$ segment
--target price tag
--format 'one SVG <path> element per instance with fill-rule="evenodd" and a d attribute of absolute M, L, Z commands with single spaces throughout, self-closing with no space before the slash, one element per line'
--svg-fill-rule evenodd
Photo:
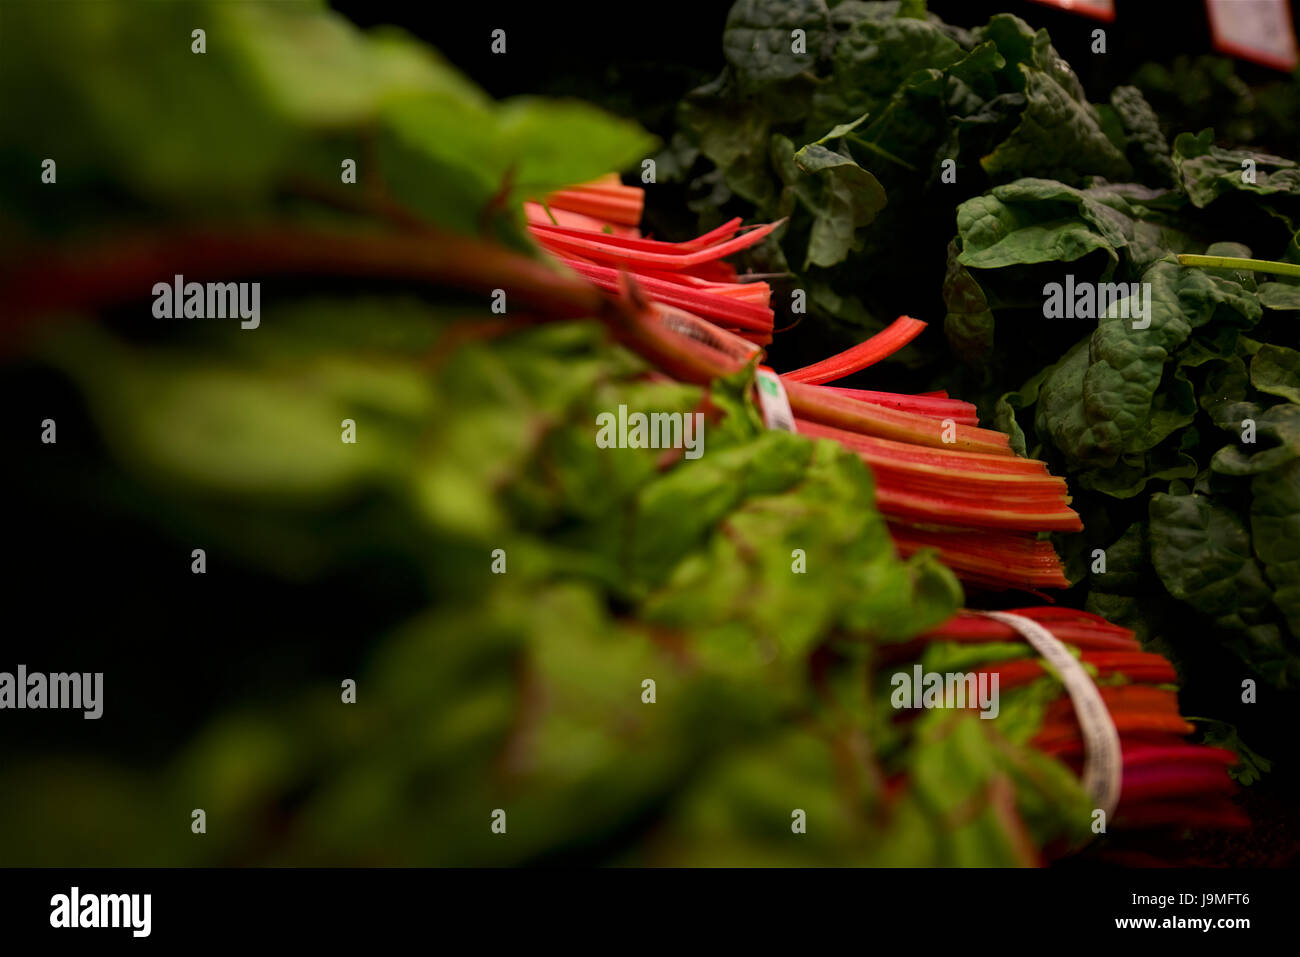
<path fill-rule="evenodd" d="M 1034 2 L 1055 7 L 1072 12 L 1078 13 L 1107 22 L 1114 21 L 1116 14 L 1114 0 L 1034 0 Z"/>
<path fill-rule="evenodd" d="M 1288 72 L 1293 71 L 1297 64 L 1297 43 L 1288 0 L 1206 0 L 1207 10 L 1214 48 L 1221 52 Z"/>
<path fill-rule="evenodd" d="M 756 384 L 761 414 L 767 428 L 797 433 L 793 414 L 785 388 L 781 379 L 771 368 L 759 365 L 756 371 Z"/>

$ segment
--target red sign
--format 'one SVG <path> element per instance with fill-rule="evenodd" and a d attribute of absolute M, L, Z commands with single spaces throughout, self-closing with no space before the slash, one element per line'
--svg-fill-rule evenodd
<path fill-rule="evenodd" d="M 1288 0 L 1205 0 L 1214 47 L 1224 53 L 1288 72 L 1293 71 L 1297 64 L 1297 43 Z"/>
<path fill-rule="evenodd" d="M 1114 20 L 1116 15 L 1115 10 L 1114 0 L 1033 0 L 1035 2 L 1086 15 L 1100 20 L 1109 22 Z"/>

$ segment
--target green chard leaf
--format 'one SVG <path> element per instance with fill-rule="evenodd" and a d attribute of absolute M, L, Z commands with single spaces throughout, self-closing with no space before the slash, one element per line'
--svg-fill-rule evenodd
<path fill-rule="evenodd" d="M 1231 150 L 1213 145 L 1214 131 L 1206 128 L 1198 134 L 1182 133 L 1174 140 L 1173 160 L 1181 183 L 1195 207 L 1205 207 L 1222 195 L 1239 191 L 1264 196 L 1281 194 L 1300 197 L 1300 164 L 1287 159 L 1250 150 Z"/>
<path fill-rule="evenodd" d="M 965 362 L 978 365 L 992 355 L 994 343 L 994 317 L 984 292 L 969 271 L 962 266 L 958 258 L 958 246 L 955 240 L 949 244 L 947 272 L 944 279 L 943 292 L 947 311 L 944 322 L 944 332 L 952 351 Z"/>
<path fill-rule="evenodd" d="M 1266 308 L 1281 311 L 1293 311 L 1300 310 L 1300 287 L 1278 282 L 1268 282 L 1261 285 L 1258 290 L 1258 297 L 1261 304 Z"/>
<path fill-rule="evenodd" d="M 961 203 L 957 211 L 957 226 L 963 248 L 958 261 L 969 268 L 990 269 L 1008 265 L 1077 260 L 1097 250 L 1105 251 L 1113 261 L 1118 261 L 1118 251 L 1127 244 L 1130 226 L 1125 215 L 1087 192 L 1056 181 L 1029 178 L 993 188 L 989 193 Z"/>
<path fill-rule="evenodd" d="M 1161 261 L 1142 273 L 1142 282 L 1151 284 L 1145 328 L 1137 320 L 1108 317 L 1099 320 L 1096 331 L 1072 350 L 1045 382 L 1037 420 L 1039 435 L 1048 435 L 1071 464 L 1105 468 L 1115 466 L 1122 454 L 1146 452 L 1176 430 L 1190 424 L 1195 413 L 1190 386 L 1185 377 L 1165 372 L 1193 331 L 1216 319 L 1245 325 L 1258 319 L 1260 311 L 1254 295 L 1234 280 Z"/>
<path fill-rule="evenodd" d="M 957 62 L 964 54 L 960 46 L 935 24 L 926 20 L 903 17 L 886 20 L 861 19 L 835 42 L 830 81 L 813 95 L 813 114 L 817 118 L 848 117 L 877 112 L 889 101 L 902 80 L 921 70 L 940 70 Z"/>
<path fill-rule="evenodd" d="M 873 175 L 859 166 L 852 158 L 813 142 L 794 153 L 794 161 L 805 176 L 795 188 L 797 195 L 814 216 L 805 265 L 832 266 L 842 261 L 854 247 L 857 229 L 870 223 L 886 205 L 885 191 Z"/>
<path fill-rule="evenodd" d="M 1257 390 L 1284 398 L 1293 403 L 1300 404 L 1300 352 L 1279 345 L 1263 344 L 1253 357 L 1250 366 L 1250 382 Z"/>
<path fill-rule="evenodd" d="M 1029 175 L 1071 178 L 1091 174 L 1113 179 L 1124 179 L 1132 172 L 1128 161 L 1106 135 L 1096 110 L 1088 103 L 1071 95 L 1068 84 L 1064 85 L 1059 74 L 1063 71 L 1076 81 L 1066 64 L 1058 59 L 1052 72 L 1019 65 L 1025 77 L 1026 106 L 1020 125 L 1003 144 L 981 160 L 984 170 L 995 179 Z"/>
<path fill-rule="evenodd" d="M 751 92 L 773 83 L 795 77 L 813 68 L 820 57 L 825 55 L 830 33 L 830 13 L 824 0 L 736 0 L 728 15 L 722 41 L 724 55 L 737 76 L 742 91 Z M 792 30 L 803 30 L 806 37 L 805 52 L 795 52 L 792 37 Z"/>
<path fill-rule="evenodd" d="M 1290 643 L 1278 624 L 1272 621 L 1273 597 L 1264 569 L 1254 555 L 1250 532 L 1239 515 L 1202 495 L 1156 493 L 1150 500 L 1150 538 L 1153 567 L 1170 595 L 1187 604 L 1232 636 L 1230 645 L 1239 656 L 1275 684 L 1285 685 L 1296 664 Z"/>
<path fill-rule="evenodd" d="M 1137 87 L 1120 85 L 1111 92 L 1110 104 L 1116 113 L 1128 138 L 1127 157 L 1145 181 L 1172 185 L 1175 180 L 1175 169 L 1169 145 L 1160 127 L 1158 117 Z"/>

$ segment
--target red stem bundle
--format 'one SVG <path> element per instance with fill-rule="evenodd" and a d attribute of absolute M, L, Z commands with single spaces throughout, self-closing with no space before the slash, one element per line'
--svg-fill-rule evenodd
<path fill-rule="evenodd" d="M 1183 739 L 1195 729 L 1180 716 L 1176 694 L 1166 686 L 1175 680 L 1174 668 L 1163 657 L 1141 651 L 1133 633 L 1092 614 L 1071 609 L 1040 607 L 1013 610 L 1040 623 L 1061 641 L 1078 649 L 1082 661 L 1104 679 L 1124 678 L 1125 684 L 1104 684 L 1097 689 L 1120 735 L 1123 787 L 1113 823 L 1120 827 L 1239 827 L 1249 822 L 1228 799 L 1236 788 L 1226 769 L 1239 762 L 1236 755 L 1223 749 L 1188 743 Z M 1002 643 L 1023 641 L 1018 632 L 1003 622 L 964 610 L 931 632 L 901 646 L 882 649 L 885 663 L 918 658 L 930 642 Z M 1074 706 L 1061 687 L 1059 695 L 1045 706 L 1042 722 L 1030 744 L 1081 771 L 1085 743 Z M 1026 644 L 1026 658 L 974 666 L 973 672 L 999 675 L 999 692 L 1046 677 L 1049 672 Z"/>

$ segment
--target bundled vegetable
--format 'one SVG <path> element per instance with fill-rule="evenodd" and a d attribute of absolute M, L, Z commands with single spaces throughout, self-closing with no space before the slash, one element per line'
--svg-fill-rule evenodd
<path fill-rule="evenodd" d="M 1084 667 L 1093 675 L 1121 749 L 1121 788 L 1113 824 L 1118 827 L 1198 828 L 1244 826 L 1248 821 L 1230 800 L 1234 786 L 1225 769 L 1240 763 L 1234 751 L 1186 743 L 1195 728 L 1179 715 L 1176 693 L 1169 686 L 1176 679 L 1171 664 L 1159 655 L 1143 652 L 1131 632 L 1087 613 L 1055 608 L 1028 608 L 1012 612 L 1041 625 L 1064 644 L 1076 650 Z M 1001 709 L 1010 712 L 1004 723 L 1012 739 L 1026 742 L 1044 753 L 1063 759 L 1078 773 L 1083 771 L 1086 739 L 1077 705 L 1063 694 L 1047 665 L 1026 647 L 1016 651 L 1022 635 L 1006 621 L 971 612 L 964 612 L 917 640 L 888 649 L 888 661 L 898 661 L 917 654 L 937 671 L 939 662 L 950 668 L 958 661 L 978 675 L 996 675 L 1002 692 Z M 1022 698 L 1034 704 L 1017 714 Z"/>
<path fill-rule="evenodd" d="M 864 370 L 902 349 L 926 328 L 926 323 L 903 315 L 881 332 L 837 355 L 781 375 L 798 432 L 839 442 L 871 466 L 877 483 L 877 503 L 904 555 L 931 547 L 969 584 L 992 589 L 1062 587 L 1068 584 L 1055 550 L 1038 533 L 1081 529 L 1077 514 L 1070 508 L 1064 480 L 1051 475 L 1043 463 L 1013 456 L 1006 435 L 979 428 L 974 406 L 949 397 L 946 392 L 910 395 L 825 385 Z M 604 208 L 588 199 L 584 208 L 591 217 L 584 227 L 547 226 L 529 211 L 531 232 L 559 261 L 606 290 L 622 290 L 628 274 L 635 278 L 637 291 L 651 301 L 681 310 L 758 344 L 768 341 L 772 324 L 766 283 L 710 282 L 702 274 L 742 279 L 721 257 L 737 253 L 764 238 L 777 224 L 755 227 L 737 237 L 738 218 L 695 240 L 674 244 L 612 233 L 612 226 L 638 189 L 623 186 L 619 202 Z M 715 336 L 691 325 L 688 331 L 722 351 L 684 375 L 693 382 L 736 372 L 761 350 L 726 348 Z M 742 295 L 751 303 L 755 326 L 744 326 L 736 302 Z M 583 186 L 551 194 L 563 204 L 571 193 L 586 197 Z M 607 192 L 614 188 L 604 179 L 599 187 Z M 633 227 L 623 215 L 622 227 Z"/>

